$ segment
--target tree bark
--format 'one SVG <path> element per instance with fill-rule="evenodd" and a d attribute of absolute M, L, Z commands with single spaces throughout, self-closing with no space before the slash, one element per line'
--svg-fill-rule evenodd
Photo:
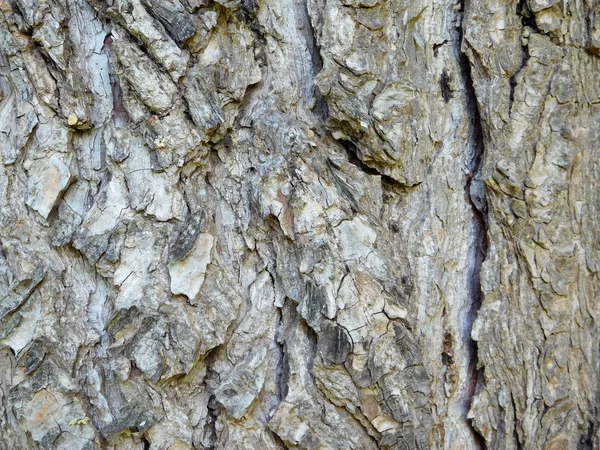
<path fill-rule="evenodd" d="M 597 1 L 515 0 L 0 0 L 0 445 L 0 450 L 17 449 L 482 449 L 599 449 L 599 335 L 598 320 L 600 233 L 600 6 Z"/>

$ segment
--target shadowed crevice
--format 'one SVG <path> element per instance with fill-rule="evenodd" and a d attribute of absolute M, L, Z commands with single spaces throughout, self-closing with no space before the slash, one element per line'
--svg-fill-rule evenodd
<path fill-rule="evenodd" d="M 469 174 L 467 174 L 464 188 L 467 200 L 471 208 L 473 229 L 472 251 L 471 255 L 469 296 L 470 300 L 468 328 L 469 344 L 468 353 L 469 357 L 468 368 L 470 379 L 467 393 L 466 415 L 470 410 L 477 385 L 483 382 L 482 371 L 479 367 L 477 342 L 470 338 L 474 322 L 482 305 L 483 295 L 481 284 L 481 269 L 488 251 L 487 230 L 488 217 L 483 184 L 480 180 L 481 172 L 485 156 L 485 149 L 482 122 L 469 59 L 462 47 L 464 36 L 464 16 L 467 1 L 462 0 L 459 33 L 459 38 L 457 42 L 459 56 L 460 76 L 465 90 L 466 106 L 469 119 L 469 142 L 466 148 L 470 155 L 468 163 Z M 485 441 L 479 432 L 473 425 L 472 420 L 465 417 L 466 421 L 471 427 L 476 445 L 481 449 L 486 449 Z M 482 198 L 475 203 L 472 194 L 476 187 L 480 188 Z"/>

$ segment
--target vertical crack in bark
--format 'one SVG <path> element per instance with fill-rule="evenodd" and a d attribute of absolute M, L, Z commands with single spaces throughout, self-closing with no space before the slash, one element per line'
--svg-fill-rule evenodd
<path fill-rule="evenodd" d="M 279 320 L 276 338 L 276 343 L 279 355 L 278 363 L 276 369 L 276 379 L 277 395 L 279 403 L 284 400 L 288 393 L 289 367 L 288 357 L 286 353 L 286 344 L 284 336 L 284 329 L 285 325 L 283 307 L 282 308 L 278 308 Z"/>
<path fill-rule="evenodd" d="M 151 444 L 145 436 L 142 436 L 141 439 L 141 441 L 144 447 L 144 450 L 148 450 L 151 448 Z"/>
<path fill-rule="evenodd" d="M 206 421 L 204 428 L 204 439 L 203 444 L 208 444 L 207 449 L 214 449 L 217 440 L 216 421 L 217 421 L 221 411 L 220 406 L 216 400 L 215 396 L 216 395 L 212 394 L 209 399 L 207 407 L 207 413 L 208 413 Z"/>
<path fill-rule="evenodd" d="M 113 105 L 113 123 L 116 128 L 122 127 L 131 121 L 123 101 L 123 93 L 117 76 L 114 71 L 114 67 L 116 56 L 112 47 L 113 40 L 111 33 L 108 33 L 105 38 L 101 52 L 106 55 L 108 59 L 109 77 L 112 95 Z"/>
<path fill-rule="evenodd" d="M 534 13 L 530 10 L 526 0 L 519 0 L 519 1 L 516 7 L 516 14 L 520 17 L 523 27 L 527 27 L 531 28 L 534 32 L 541 33 L 537 26 L 535 19 Z"/>
<path fill-rule="evenodd" d="M 481 118 L 472 76 L 470 62 L 462 47 L 464 35 L 464 17 L 466 5 L 466 1 L 462 0 L 460 8 L 458 48 L 460 71 L 465 91 L 466 103 L 470 127 L 468 151 L 470 153 L 469 170 L 465 185 L 466 197 L 471 207 L 473 225 L 472 260 L 470 280 L 471 280 L 469 296 L 471 302 L 467 327 L 470 347 L 468 353 L 468 372 L 470 376 L 470 381 L 466 395 L 465 415 L 470 410 L 477 384 L 482 378 L 478 364 L 478 351 L 477 342 L 471 338 L 472 327 L 482 303 L 481 272 L 482 265 L 487 255 L 487 210 L 483 188 L 483 184 L 480 180 L 481 171 L 485 155 L 485 150 Z M 472 420 L 465 417 L 466 421 L 472 429 L 475 441 L 479 448 L 485 448 L 485 442 L 482 436 L 472 424 Z M 482 197 L 479 202 L 474 201 L 471 193 L 478 189 Z"/>
<path fill-rule="evenodd" d="M 212 349 L 211 349 L 205 359 L 206 365 L 206 375 L 204 381 L 204 388 L 210 395 L 207 404 L 207 414 L 203 432 L 202 443 L 205 449 L 209 450 L 215 448 L 218 439 L 216 423 L 222 411 L 222 407 L 216 398 L 214 386 L 219 384 L 218 380 L 214 380 L 219 376 L 213 369 L 218 352 L 222 345 L 220 345 Z"/>
<path fill-rule="evenodd" d="M 301 8 L 307 25 L 304 34 L 309 52 L 311 56 L 312 76 L 310 80 L 308 80 L 311 87 L 314 100 L 314 105 L 309 105 L 323 125 L 326 123 L 329 115 L 327 103 L 320 91 L 315 82 L 316 77 L 323 67 L 323 60 L 320 52 L 320 48 L 316 34 L 316 30 L 313 24 L 308 2 L 310 0 L 302 0 L 303 7 Z M 312 13 L 317 15 L 317 12 Z"/>
<path fill-rule="evenodd" d="M 537 28 L 531 12 L 529 10 L 525 1 L 521 0 L 517 3 L 516 13 L 521 19 L 523 27 L 523 31 L 531 32 L 531 30 L 537 32 Z M 509 82 L 510 87 L 509 106 L 509 115 L 510 115 L 514 101 L 514 94 L 517 83 L 516 79 L 519 74 L 526 65 L 529 58 L 529 50 L 527 45 L 522 45 L 522 52 L 521 63 L 518 70 L 510 77 Z M 522 38 L 525 39 L 529 36 L 523 32 Z"/>
<path fill-rule="evenodd" d="M 513 424 L 514 422 L 513 431 L 513 437 L 514 441 L 516 444 L 516 450 L 521 450 L 524 448 L 523 447 L 519 438 L 519 436 L 517 428 L 518 424 L 517 417 L 517 409 L 514 396 L 511 393 L 511 403 L 513 410 Z"/>

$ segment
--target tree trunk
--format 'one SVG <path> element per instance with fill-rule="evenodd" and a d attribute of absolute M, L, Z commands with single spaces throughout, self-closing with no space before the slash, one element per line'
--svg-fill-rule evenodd
<path fill-rule="evenodd" d="M 599 449 L 599 337 L 598 321 L 600 225 L 600 6 L 596 0 L 465 0 L 0 0 L 0 450 L 27 449 L 480 449 Z"/>

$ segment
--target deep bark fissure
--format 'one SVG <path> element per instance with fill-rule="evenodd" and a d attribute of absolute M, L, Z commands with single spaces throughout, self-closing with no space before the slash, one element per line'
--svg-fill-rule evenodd
<path fill-rule="evenodd" d="M 522 0 L 517 5 L 516 12 L 517 16 L 520 16 L 522 24 L 522 39 L 527 39 L 527 37 L 524 33 L 525 30 L 531 30 L 538 33 L 538 31 L 535 20 L 531 15 L 526 3 Z M 510 90 L 509 99 L 509 115 L 510 115 L 514 101 L 514 96 L 517 83 L 517 77 L 526 65 L 530 56 L 529 53 L 528 46 L 523 43 L 522 48 L 521 60 L 520 65 L 516 72 L 510 76 L 509 81 Z"/>
<path fill-rule="evenodd" d="M 113 65 L 116 59 L 116 56 L 112 47 L 112 34 L 109 32 L 105 37 L 103 46 L 101 52 L 107 55 L 108 61 L 109 75 L 113 104 L 112 115 L 114 124 L 116 128 L 126 125 L 131 120 L 123 102 L 123 93 L 118 79 L 114 72 Z"/>
<path fill-rule="evenodd" d="M 521 16 L 520 17 L 523 27 L 529 27 L 536 32 L 540 32 L 537 26 L 534 15 L 529 8 L 526 0 L 520 0 L 517 4 L 516 11 L 517 16 Z"/>
<path fill-rule="evenodd" d="M 207 406 L 207 416 L 206 421 L 204 427 L 204 436 L 205 444 L 208 440 L 208 446 L 205 447 L 208 449 L 213 449 L 217 439 L 216 422 L 221 412 L 221 407 L 217 401 L 214 394 L 212 394 L 209 399 Z"/>
<path fill-rule="evenodd" d="M 513 411 L 513 438 L 516 445 L 517 450 L 522 450 L 522 445 L 519 436 L 518 430 L 518 426 L 517 409 L 515 401 L 514 396 L 511 395 L 511 403 Z"/>
<path fill-rule="evenodd" d="M 487 232 L 486 228 L 487 220 L 485 208 L 478 207 L 471 197 L 472 182 L 481 183 L 480 178 L 485 155 L 485 151 L 483 131 L 477 96 L 474 85 L 469 58 L 462 48 L 464 36 L 464 20 L 466 1 L 462 0 L 461 4 L 459 33 L 457 44 L 459 56 L 460 73 L 465 91 L 466 107 L 469 117 L 470 135 L 468 151 L 472 151 L 468 166 L 469 172 L 466 177 L 465 187 L 466 197 L 470 207 L 472 215 L 473 236 L 471 244 L 472 253 L 471 260 L 471 283 L 468 294 L 470 301 L 469 319 L 465 329 L 468 334 L 468 371 L 471 379 L 466 395 L 465 415 L 470 410 L 479 377 L 478 344 L 471 336 L 474 323 L 482 303 L 483 297 L 481 282 L 481 268 L 487 254 Z M 481 449 L 486 448 L 484 439 L 479 432 L 473 425 L 472 420 L 464 417 L 472 430 L 475 442 Z M 485 202 L 485 192 L 483 192 L 484 200 Z"/>
<path fill-rule="evenodd" d="M 356 146 L 353 142 L 346 140 L 339 140 L 340 145 L 344 148 L 348 159 L 348 162 L 352 164 L 356 167 L 362 172 L 368 175 L 375 176 L 381 175 L 377 170 L 365 164 L 358 155 L 358 150 Z"/>
<path fill-rule="evenodd" d="M 362 160 L 358 155 L 359 150 L 353 142 L 346 140 L 336 140 L 345 150 L 349 162 L 356 167 L 362 172 L 370 176 L 380 176 L 381 178 L 382 185 L 392 187 L 401 188 L 409 188 L 417 186 L 422 183 L 417 183 L 413 185 L 405 185 L 391 177 L 380 172 L 377 169 L 367 165 Z M 335 140 L 330 134 L 331 138 Z"/>
<path fill-rule="evenodd" d="M 578 450 L 591 450 L 594 448 L 594 444 L 593 440 L 594 436 L 594 422 L 589 421 L 588 426 L 585 434 L 582 435 L 580 439 Z"/>
<path fill-rule="evenodd" d="M 216 423 L 223 410 L 222 406 L 219 402 L 216 397 L 215 389 L 213 385 L 220 377 L 219 373 L 214 370 L 214 365 L 217 358 L 217 354 L 222 347 L 222 344 L 208 351 L 205 360 L 207 369 L 203 384 L 206 391 L 210 393 L 209 399 L 206 404 L 207 411 L 207 415 L 204 423 L 202 443 L 206 450 L 214 449 L 218 439 Z"/>
<path fill-rule="evenodd" d="M 288 450 L 289 448 L 283 440 L 279 435 L 272 431 L 270 431 L 270 433 L 274 440 L 277 445 L 281 448 L 285 450 Z"/>
<path fill-rule="evenodd" d="M 316 35 L 316 30 L 313 25 L 310 14 L 308 4 L 308 0 L 303 0 L 302 5 L 303 15 L 307 25 L 304 34 L 309 52 L 311 56 L 312 78 L 309 82 L 311 87 L 315 103 L 311 108 L 320 121 L 323 126 L 326 123 L 329 115 L 327 102 L 315 82 L 316 77 L 323 67 L 323 60 L 320 51 L 320 47 Z"/>
<path fill-rule="evenodd" d="M 514 96 L 517 85 L 517 78 L 518 76 L 526 65 L 529 58 L 529 52 L 527 46 L 522 46 L 522 56 L 521 63 L 519 68 L 509 79 L 509 83 L 510 89 L 508 110 L 510 116 L 514 102 Z"/>
<path fill-rule="evenodd" d="M 278 325 L 276 337 L 276 344 L 279 358 L 276 369 L 276 381 L 277 395 L 279 403 L 284 400 L 288 393 L 289 366 L 288 357 L 286 351 L 286 343 L 283 337 L 283 328 L 285 327 L 283 308 L 278 308 Z"/>

